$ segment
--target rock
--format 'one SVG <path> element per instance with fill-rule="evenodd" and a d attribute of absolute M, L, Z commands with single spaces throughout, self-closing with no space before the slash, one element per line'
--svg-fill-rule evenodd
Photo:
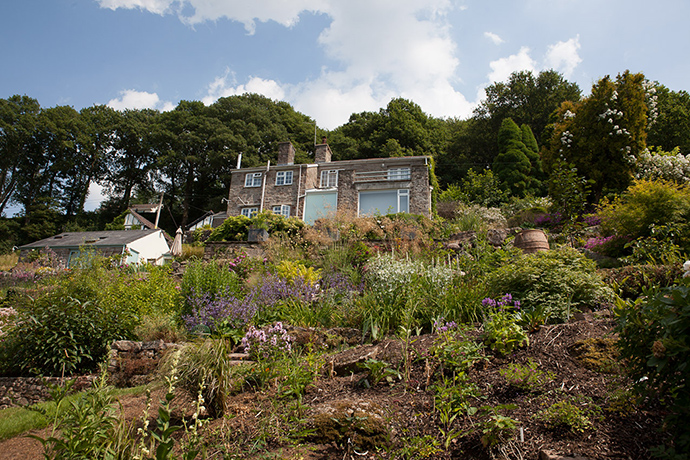
<path fill-rule="evenodd" d="M 387 340 L 376 345 L 370 344 L 347 350 L 332 356 L 329 364 L 330 368 L 329 372 L 341 376 L 363 371 L 357 364 L 363 363 L 369 359 L 373 359 L 383 361 L 394 367 L 398 366 L 402 360 L 402 342 L 395 340 Z"/>
<path fill-rule="evenodd" d="M 122 352 L 135 352 L 141 349 L 141 342 L 135 342 L 127 340 L 119 340 L 112 343 L 111 348 Z"/>
<path fill-rule="evenodd" d="M 366 450 L 384 447 L 390 442 L 391 433 L 385 421 L 384 412 L 377 404 L 366 401 L 358 401 L 345 399 L 330 402 L 320 407 L 315 408 L 310 423 L 315 431 L 311 438 L 316 442 L 324 444 L 332 442 L 342 446 L 348 443 L 361 450 Z"/>

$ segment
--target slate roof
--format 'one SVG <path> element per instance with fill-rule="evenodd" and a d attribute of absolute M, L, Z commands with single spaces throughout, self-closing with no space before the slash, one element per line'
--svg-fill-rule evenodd
<path fill-rule="evenodd" d="M 87 245 L 100 246 L 123 246 L 151 234 L 161 231 L 160 229 L 146 229 L 142 230 L 124 230 L 102 231 L 78 232 L 66 232 L 19 247 L 19 249 L 27 249 L 49 247 L 53 248 L 68 247 L 78 247 Z"/>

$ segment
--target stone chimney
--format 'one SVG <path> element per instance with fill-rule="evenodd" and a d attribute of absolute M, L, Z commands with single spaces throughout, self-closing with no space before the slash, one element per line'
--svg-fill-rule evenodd
<path fill-rule="evenodd" d="M 326 137 L 322 137 L 322 143 L 315 146 L 315 163 L 326 163 L 331 162 L 331 158 L 332 154 L 330 147 L 328 146 Z"/>
<path fill-rule="evenodd" d="M 295 150 L 293 145 L 289 141 L 279 143 L 278 157 L 277 161 L 277 165 L 290 165 L 294 164 L 295 154 Z"/>

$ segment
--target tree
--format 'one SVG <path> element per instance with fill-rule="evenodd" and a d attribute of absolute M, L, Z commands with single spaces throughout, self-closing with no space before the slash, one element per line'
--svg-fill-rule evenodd
<path fill-rule="evenodd" d="M 448 137 L 446 122 L 426 115 L 418 105 L 406 99 L 398 98 L 390 101 L 386 107 L 376 112 L 364 112 L 357 114 L 352 114 L 346 124 L 329 133 L 330 144 L 334 152 L 334 158 L 341 160 L 346 159 L 370 158 L 396 156 L 416 156 L 423 155 L 436 156 L 444 150 Z"/>
<path fill-rule="evenodd" d="M 690 154 L 690 94 L 685 91 L 674 92 L 664 86 L 657 83 L 649 87 L 648 103 L 650 107 L 650 119 L 647 142 L 648 145 L 658 147 L 666 151 L 671 151 L 677 146 L 684 155 Z"/>
<path fill-rule="evenodd" d="M 569 82 L 559 73 L 554 70 L 541 71 L 535 78 L 531 71 L 522 71 L 512 73 L 507 82 L 497 82 L 485 88 L 486 98 L 475 110 L 474 114 L 476 118 L 487 120 L 490 127 L 490 132 L 497 132 L 504 118 L 512 118 L 518 125 L 525 124 L 529 125 L 535 134 L 536 139 L 540 139 L 546 126 L 553 121 L 552 116 L 554 111 L 565 101 L 579 101 L 581 97 L 581 91 L 576 83 Z"/>
<path fill-rule="evenodd" d="M 607 75 L 593 86 L 591 95 L 577 103 L 564 102 L 559 109 L 548 145 L 544 152 L 547 171 L 552 171 L 561 160 L 571 164 L 588 180 L 591 186 L 590 200 L 597 203 L 602 197 L 605 190 L 620 192 L 626 189 L 631 180 L 636 158 L 646 147 L 646 133 L 647 115 L 646 94 L 643 84 L 645 80 L 643 74 L 633 74 L 627 71 L 613 80 Z"/>
<path fill-rule="evenodd" d="M 20 161 L 28 155 L 30 144 L 36 128 L 38 115 L 40 111 L 40 106 L 37 100 L 24 96 L 15 95 L 7 99 L 0 99 L 0 215 L 9 202 L 13 199 L 18 181 L 18 170 Z"/>
<path fill-rule="evenodd" d="M 522 132 L 516 123 L 510 118 L 505 118 L 498 133 L 498 148 L 499 152 L 494 161 L 492 169 L 500 181 L 507 186 L 512 195 L 522 197 L 530 188 L 532 181 L 530 174 L 532 167 L 527 154 L 528 149 L 522 140 Z"/>
<path fill-rule="evenodd" d="M 158 147 L 160 153 L 158 164 L 162 173 L 161 178 L 166 185 L 171 200 L 182 194 L 182 216 L 180 225 L 184 226 L 188 223 L 192 206 L 200 210 L 205 209 L 209 198 L 226 194 L 229 183 L 223 184 L 218 181 L 219 173 L 230 157 L 229 149 L 232 145 L 233 137 L 228 128 L 217 119 L 209 116 L 209 109 L 201 102 L 181 101 L 175 110 L 162 114 L 160 121 L 160 131 Z"/>
<path fill-rule="evenodd" d="M 134 110 L 128 110 L 123 111 L 117 122 L 114 132 L 112 149 L 106 160 L 106 171 L 100 183 L 111 197 L 117 197 L 120 202 L 120 211 L 124 211 L 131 203 L 133 192 L 137 189 L 152 189 L 154 185 L 154 177 L 157 172 L 155 168 L 156 164 L 157 153 L 153 148 L 156 123 L 160 113 L 152 109 Z"/>

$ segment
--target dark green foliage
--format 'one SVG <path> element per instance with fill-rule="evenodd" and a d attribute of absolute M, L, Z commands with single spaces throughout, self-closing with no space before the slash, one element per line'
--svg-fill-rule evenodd
<path fill-rule="evenodd" d="M 131 337 L 131 333 L 114 311 L 109 311 L 101 307 L 98 302 L 82 301 L 70 297 L 58 298 L 47 296 L 37 300 L 26 310 L 21 311 L 16 327 L 11 330 L 0 348 L 3 375 L 29 375 L 33 373 L 50 376 L 70 375 L 92 371 L 107 355 L 112 341 Z"/>
<path fill-rule="evenodd" d="M 577 169 L 572 165 L 567 164 L 563 161 L 559 161 L 552 167 L 552 171 L 548 181 L 549 196 L 551 196 L 553 200 L 552 210 L 559 213 L 568 223 L 583 212 L 589 190 L 589 186 L 585 178 L 578 175 Z"/>
<path fill-rule="evenodd" d="M 467 204 L 477 204 L 486 207 L 496 207 L 508 199 L 508 194 L 503 188 L 499 180 L 490 169 L 485 169 L 478 173 L 471 168 L 459 184 L 452 184 L 440 195 L 439 200 L 443 202 L 454 201 L 460 201 Z"/>
<path fill-rule="evenodd" d="M 634 302 L 619 303 L 615 311 L 619 317 L 619 344 L 621 356 L 627 364 L 629 374 L 637 384 L 638 389 L 659 399 L 671 409 L 671 413 L 666 422 L 666 427 L 673 433 L 675 453 L 680 454 L 690 454 L 690 428 L 687 423 L 690 418 L 690 394 L 687 387 L 690 376 L 690 337 L 687 333 L 690 329 L 690 288 L 686 285 L 679 285 L 664 289 L 651 297 L 642 297 Z"/>
<path fill-rule="evenodd" d="M 645 291 L 654 292 L 659 289 L 668 287 L 673 285 L 675 281 L 682 276 L 681 265 L 654 265 L 646 264 L 644 265 L 629 265 L 622 267 L 602 270 L 604 281 L 614 289 L 621 298 L 634 300 L 643 295 Z"/>
<path fill-rule="evenodd" d="M 532 180 L 530 174 L 533 168 L 527 155 L 528 149 L 522 141 L 522 132 L 512 119 L 508 118 L 503 121 L 498 134 L 498 148 L 499 152 L 494 160 L 492 168 L 499 180 L 505 185 L 512 195 L 522 197 L 531 187 Z"/>
<path fill-rule="evenodd" d="M 690 152 L 690 94 L 686 91 L 672 91 L 660 84 L 655 84 L 652 96 L 657 98 L 657 116 L 650 112 L 650 121 L 647 141 L 648 145 L 659 147 L 663 150 L 670 151 L 677 147 L 686 155 Z"/>

